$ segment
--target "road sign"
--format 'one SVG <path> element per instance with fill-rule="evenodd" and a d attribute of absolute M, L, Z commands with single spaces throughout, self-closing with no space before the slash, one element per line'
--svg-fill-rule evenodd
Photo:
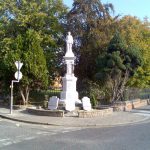
<path fill-rule="evenodd" d="M 22 77 L 22 72 L 21 74 L 20 70 L 22 66 L 24 64 L 19 61 L 16 61 L 15 64 L 17 68 L 17 72 L 14 74 L 16 75 L 14 75 L 17 80 L 12 80 L 11 85 L 11 94 L 10 107 L 10 114 L 14 113 L 13 112 L 13 83 L 15 82 L 19 82 L 19 81 Z"/>
<path fill-rule="evenodd" d="M 20 80 L 22 77 L 22 73 L 19 71 L 18 70 L 15 74 L 15 78 L 18 80 Z"/>
<path fill-rule="evenodd" d="M 15 64 L 17 68 L 17 70 L 20 70 L 23 64 L 24 63 L 19 62 L 21 61 L 16 61 Z"/>

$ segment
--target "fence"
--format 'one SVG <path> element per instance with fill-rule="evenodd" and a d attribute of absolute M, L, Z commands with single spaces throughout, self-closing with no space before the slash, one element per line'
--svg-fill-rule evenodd
<path fill-rule="evenodd" d="M 130 89 L 126 89 L 124 95 L 125 100 L 131 100 L 139 98 L 142 99 L 150 99 L 150 89 L 144 89 L 132 88 L 128 88 Z"/>
<path fill-rule="evenodd" d="M 60 93 L 63 92 L 59 89 L 55 89 L 53 90 L 49 90 L 46 92 L 49 97 L 56 96 L 59 98 L 60 98 Z"/>

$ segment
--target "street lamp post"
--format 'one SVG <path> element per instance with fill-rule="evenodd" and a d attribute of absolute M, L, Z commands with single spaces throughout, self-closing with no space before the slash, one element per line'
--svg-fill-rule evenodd
<path fill-rule="evenodd" d="M 15 63 L 17 70 L 16 74 L 15 72 L 15 78 L 18 80 L 12 80 L 11 83 L 11 94 L 10 107 L 10 114 L 14 113 L 13 112 L 13 83 L 18 82 L 19 82 L 22 77 L 22 72 L 21 74 L 20 70 L 22 66 L 24 64 L 19 61 L 16 61 Z"/>

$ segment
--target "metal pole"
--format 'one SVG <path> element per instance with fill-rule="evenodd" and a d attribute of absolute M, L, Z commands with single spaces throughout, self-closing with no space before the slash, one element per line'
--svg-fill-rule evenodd
<path fill-rule="evenodd" d="M 14 113 L 13 112 L 13 83 L 15 82 L 19 82 L 19 80 L 12 80 L 11 85 L 11 95 L 10 108 L 10 114 Z"/>
<path fill-rule="evenodd" d="M 17 68 L 18 75 L 17 78 L 15 74 L 15 78 L 18 80 L 12 80 L 11 85 L 11 92 L 10 105 L 10 114 L 14 113 L 13 112 L 13 83 L 15 82 L 19 82 L 19 81 L 22 77 L 23 76 L 19 77 L 20 71 L 21 68 L 23 64 L 24 63 L 20 63 L 20 62 L 21 61 L 16 61 L 15 64 Z M 20 68 L 20 64 L 22 65 L 21 66 Z M 18 62 L 18 66 L 17 64 Z M 22 74 L 21 73 L 21 75 L 22 75 Z"/>
<path fill-rule="evenodd" d="M 10 114 L 12 114 L 13 108 L 13 81 L 12 79 L 11 86 L 11 95 L 10 108 Z"/>

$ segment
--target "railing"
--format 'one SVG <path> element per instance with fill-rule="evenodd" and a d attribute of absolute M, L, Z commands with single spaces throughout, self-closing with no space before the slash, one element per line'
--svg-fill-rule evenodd
<path fill-rule="evenodd" d="M 132 88 L 128 88 L 130 89 L 126 89 L 124 93 L 125 100 L 131 100 L 139 98 L 142 99 L 150 99 L 150 89 L 144 89 Z"/>
<path fill-rule="evenodd" d="M 48 94 L 50 98 L 52 96 L 57 96 L 59 99 L 60 97 L 61 90 L 59 89 L 51 89 L 53 90 L 48 90 L 47 92 L 47 96 Z"/>

